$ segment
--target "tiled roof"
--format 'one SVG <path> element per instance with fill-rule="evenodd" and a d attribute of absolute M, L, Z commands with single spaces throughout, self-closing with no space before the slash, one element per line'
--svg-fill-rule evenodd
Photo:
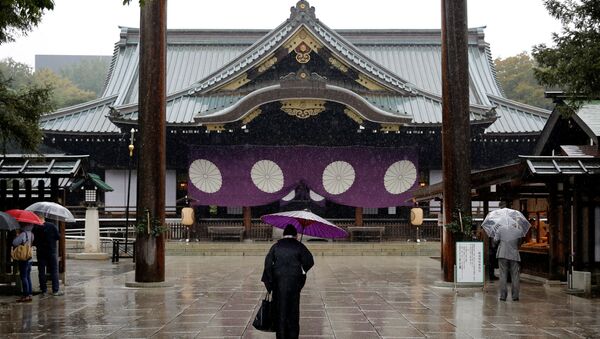
<path fill-rule="evenodd" d="M 273 30 L 169 30 L 167 40 L 167 124 L 192 124 L 195 117 L 206 116 L 240 100 L 240 95 L 210 95 L 207 90 L 225 82 L 263 59 L 301 26 L 307 28 L 336 55 L 377 81 L 397 89 L 398 95 L 369 95 L 364 97 L 374 105 L 388 112 L 412 116 L 411 125 L 441 124 L 441 53 L 440 30 L 332 30 L 308 14 L 300 20 L 289 19 Z M 108 118 L 111 105 L 125 119 L 137 119 L 139 29 L 122 28 L 120 41 L 116 44 L 103 98 L 82 105 L 61 110 L 44 117 L 40 123 L 45 132 L 95 133 L 112 133 L 120 131 Z M 499 118 L 485 131 L 489 133 L 539 133 L 548 117 L 549 112 L 505 99 L 497 82 L 488 46 L 483 39 L 483 28 L 469 29 L 469 59 L 471 120 L 490 119 L 490 112 L 495 112 Z"/>
<path fill-rule="evenodd" d="M 551 112 L 547 110 L 527 105 L 504 98 L 492 95 L 488 95 L 491 104 L 494 105 L 498 118 L 493 124 L 486 129 L 486 133 L 493 134 L 520 133 L 518 134 L 535 134 L 540 133 L 548 119 Z"/>
<path fill-rule="evenodd" d="M 596 137 L 600 137 L 600 101 L 592 101 L 594 102 L 589 102 L 585 104 L 578 110 L 577 115 L 587 126 L 590 130 Z"/>
<path fill-rule="evenodd" d="M 109 97 L 89 102 L 81 105 L 69 107 L 50 114 L 42 116 L 40 120 L 40 126 L 42 130 L 48 133 L 52 133 L 68 131 L 73 134 L 80 133 L 90 133 L 94 134 L 115 133 L 119 133 L 119 128 L 112 123 L 107 117 L 110 111 L 110 107 L 114 105 L 117 96 L 114 95 Z"/>

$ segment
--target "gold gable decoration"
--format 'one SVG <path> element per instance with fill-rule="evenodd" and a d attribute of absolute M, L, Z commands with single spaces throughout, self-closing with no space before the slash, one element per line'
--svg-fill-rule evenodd
<path fill-rule="evenodd" d="M 277 57 L 273 57 L 267 60 L 259 66 L 257 70 L 258 70 L 259 73 L 263 73 L 264 72 L 274 65 L 277 61 Z"/>
<path fill-rule="evenodd" d="M 300 44 L 305 44 L 308 48 L 316 53 L 320 50 L 323 46 L 318 40 L 303 27 L 297 32 L 284 44 L 284 48 L 290 53 L 296 49 Z"/>
<path fill-rule="evenodd" d="M 349 108 L 345 108 L 344 111 L 344 112 L 350 119 L 354 120 L 357 124 L 362 125 L 364 121 L 359 115 L 358 113 L 357 113 L 353 110 Z"/>
<path fill-rule="evenodd" d="M 381 124 L 381 131 L 386 132 L 398 132 L 400 128 L 400 125 L 394 124 Z"/>
<path fill-rule="evenodd" d="M 325 101 L 319 100 L 284 100 L 280 102 L 282 105 L 281 110 L 285 112 L 289 115 L 302 119 L 305 119 L 317 115 L 325 110 Z"/>
<path fill-rule="evenodd" d="M 379 85 L 375 82 L 366 76 L 360 73 L 358 75 L 358 79 L 356 79 L 357 82 L 368 89 L 374 91 L 382 91 L 385 89 Z"/>
<path fill-rule="evenodd" d="M 333 66 L 339 70 L 344 73 L 347 73 L 348 71 L 348 67 L 338 60 L 336 58 L 330 57 L 328 60 L 331 64 Z"/>
<path fill-rule="evenodd" d="M 215 131 L 220 132 L 225 130 L 224 125 L 225 124 L 206 124 L 205 126 L 208 132 L 209 131 Z"/>
<path fill-rule="evenodd" d="M 242 119 L 242 123 L 243 125 L 247 125 L 249 123 L 254 119 L 259 116 L 262 112 L 263 111 L 259 108 L 257 108 L 249 113 Z"/>
<path fill-rule="evenodd" d="M 221 90 L 228 91 L 233 91 L 239 88 L 249 82 L 248 75 L 245 73 L 230 81 L 232 82 L 227 83 L 221 87 Z"/>
<path fill-rule="evenodd" d="M 294 50 L 296 52 L 296 56 L 295 58 L 298 63 L 305 64 L 309 62 L 310 60 L 310 56 L 311 48 L 305 43 L 303 42 L 297 46 Z"/>

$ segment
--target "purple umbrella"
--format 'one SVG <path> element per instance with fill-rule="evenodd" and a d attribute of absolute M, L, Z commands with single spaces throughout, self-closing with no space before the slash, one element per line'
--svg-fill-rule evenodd
<path fill-rule="evenodd" d="M 347 232 L 341 228 L 335 225 L 313 213 L 307 210 L 303 210 L 299 211 L 295 211 L 281 212 L 262 216 L 261 220 L 266 223 L 279 228 L 284 229 L 289 224 L 294 225 L 299 233 L 303 235 L 325 238 L 343 238 L 348 236 Z"/>

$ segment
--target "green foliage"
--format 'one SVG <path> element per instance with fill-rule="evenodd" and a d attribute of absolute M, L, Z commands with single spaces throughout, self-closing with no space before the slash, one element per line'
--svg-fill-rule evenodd
<path fill-rule="evenodd" d="M 54 10 L 54 1 L 50 0 L 2 0 L 0 3 L 0 44 L 15 41 L 15 37 L 20 33 L 26 33 L 39 24 L 43 15 L 45 10 Z"/>
<path fill-rule="evenodd" d="M 0 66 L 0 141 L 3 153 L 6 153 L 7 143 L 13 142 L 21 147 L 23 151 L 36 151 L 42 137 L 39 127 L 39 118 L 42 113 L 52 109 L 50 101 L 50 89 L 27 82 L 27 75 L 31 74 L 30 67 L 22 65 L 12 68 L 12 72 L 5 72 L 4 65 Z M 53 10 L 55 1 L 49 0 L 0 0 L 0 44 L 14 41 L 17 34 L 25 34 L 40 23 L 44 10 Z"/>
<path fill-rule="evenodd" d="M 32 82 L 31 69 L 28 65 L 18 63 L 9 59 L 5 62 L 0 62 L 0 144 L 2 153 L 6 153 L 7 145 L 13 142 L 25 152 L 36 152 L 43 136 L 39 128 L 39 119 L 42 114 L 49 111 L 53 108 L 50 98 L 52 89 L 42 84 L 36 84 Z"/>
<path fill-rule="evenodd" d="M 574 98 L 570 105 L 575 110 L 586 100 L 600 98 L 600 2 L 596 0 L 544 0 L 545 5 L 551 15 L 561 21 L 562 27 L 560 34 L 552 33 L 552 39 L 555 45 L 551 47 L 541 44 L 534 47 L 533 55 L 538 64 L 534 71 L 537 78 L 544 85 L 557 87 L 563 90 L 567 96 Z"/>
<path fill-rule="evenodd" d="M 544 97 L 545 88 L 538 83 L 534 75 L 534 69 L 535 65 L 534 61 L 525 51 L 517 55 L 505 58 L 499 58 L 494 61 L 498 79 L 505 93 L 508 98 L 534 106 L 548 109 L 552 109 L 553 105 L 551 100 Z"/>
<path fill-rule="evenodd" d="M 94 92 L 95 97 L 99 97 L 102 93 L 107 72 L 109 66 L 109 62 L 101 58 L 95 59 L 87 59 L 75 64 L 70 65 L 65 67 L 60 70 L 60 75 L 65 78 L 70 80 L 77 87 L 85 91 Z"/>
<path fill-rule="evenodd" d="M 459 212 L 453 213 L 452 222 L 443 226 L 446 228 L 446 229 L 455 235 L 456 240 L 466 240 L 471 238 L 473 230 L 473 223 L 472 216 L 465 213 L 460 213 L 461 219 L 459 216 Z M 460 222 L 462 218 L 462 223 Z"/>
<path fill-rule="evenodd" d="M 17 89 L 29 86 L 34 86 L 38 88 L 44 88 L 49 89 L 50 93 L 49 98 L 49 106 L 56 108 L 60 108 L 70 106 L 88 101 L 93 99 L 97 96 L 93 92 L 82 90 L 73 84 L 71 81 L 56 74 L 50 70 L 46 69 L 39 71 L 33 72 L 29 66 L 15 61 L 10 58 L 0 61 L 0 72 L 11 79 L 11 88 Z"/>
<path fill-rule="evenodd" d="M 51 96 L 52 103 L 54 107 L 59 108 L 66 107 L 89 101 L 97 97 L 93 91 L 86 91 L 79 88 L 70 81 L 70 80 L 60 76 L 48 69 L 44 69 L 33 74 L 33 83 L 41 86 L 50 87 L 52 91 Z"/>
<path fill-rule="evenodd" d="M 138 221 L 136 225 L 136 229 L 137 233 L 144 234 L 153 235 L 151 236 L 157 237 L 164 233 L 168 231 L 167 227 L 163 225 L 159 219 L 152 217 L 148 209 L 145 209 L 142 217 L 138 219 Z"/>

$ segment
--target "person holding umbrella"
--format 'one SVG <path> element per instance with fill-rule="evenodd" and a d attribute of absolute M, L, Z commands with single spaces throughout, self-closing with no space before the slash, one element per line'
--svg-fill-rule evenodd
<path fill-rule="evenodd" d="M 294 225 L 289 224 L 284 228 L 283 238 L 272 246 L 265 259 L 265 265 L 261 281 L 264 283 L 268 292 L 272 291 L 273 317 L 275 325 L 276 339 L 291 339 L 299 337 L 299 318 L 300 294 L 306 280 L 306 274 L 314 264 L 314 260 L 312 254 L 302 243 L 297 240 L 297 231 Z"/>
<path fill-rule="evenodd" d="M 493 240 L 494 244 L 498 245 L 496 255 L 498 260 L 500 275 L 500 294 L 499 299 L 506 302 L 507 294 L 507 277 L 510 272 L 511 284 L 511 295 L 513 301 L 519 301 L 520 283 L 520 259 L 519 248 L 531 225 L 521 212 L 513 209 L 505 208 L 492 211 L 488 214 L 482 223 L 482 227 Z"/>
<path fill-rule="evenodd" d="M 44 225 L 34 227 L 33 232 L 35 237 L 34 246 L 36 246 L 36 250 L 38 263 L 38 277 L 42 296 L 47 295 L 47 284 L 46 269 L 48 268 L 52 284 L 52 296 L 58 296 L 63 295 L 63 292 L 59 290 L 58 262 L 57 249 L 57 243 L 60 238 L 58 227 L 54 224 L 46 221 L 44 216 L 40 213 L 36 213 Z"/>
<path fill-rule="evenodd" d="M 28 211 L 13 209 L 5 212 L 13 217 L 20 223 L 20 231 L 13 241 L 12 244 L 15 248 L 21 245 L 32 246 L 34 240 L 34 236 L 32 232 L 33 224 L 42 224 L 39 218 L 31 212 Z M 16 300 L 18 302 L 32 302 L 32 286 L 30 274 L 31 274 L 32 261 L 32 257 L 18 261 L 19 272 L 22 285 L 22 297 Z"/>

